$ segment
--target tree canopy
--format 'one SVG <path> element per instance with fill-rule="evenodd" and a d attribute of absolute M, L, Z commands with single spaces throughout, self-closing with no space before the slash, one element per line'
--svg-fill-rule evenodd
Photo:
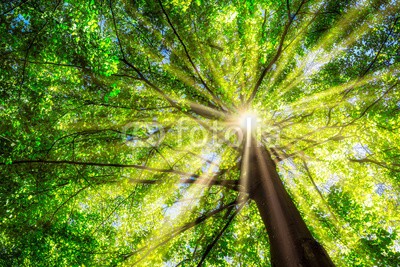
<path fill-rule="evenodd" d="M 271 266 L 269 239 L 258 209 L 251 197 L 246 182 L 245 148 L 243 129 L 249 131 L 248 123 L 256 124 L 252 129 L 257 145 L 269 152 L 276 165 L 280 178 L 315 239 L 321 244 L 337 266 L 400 266 L 400 72 L 400 6 L 398 1 L 372 0 L 249 0 L 245 1 L 189 0 L 86 1 L 70 0 L 13 0 L 0 5 L 0 266 Z"/>

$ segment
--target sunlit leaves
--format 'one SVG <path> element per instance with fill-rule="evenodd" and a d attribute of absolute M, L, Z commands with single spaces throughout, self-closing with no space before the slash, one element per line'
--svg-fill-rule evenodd
<path fill-rule="evenodd" d="M 107 265 L 196 266 L 231 214 L 234 201 L 241 198 L 240 169 L 242 158 L 239 137 L 232 129 L 232 122 L 240 111 L 250 108 L 257 111 L 260 127 L 257 138 L 274 155 L 282 179 L 316 239 L 321 242 L 338 266 L 389 266 L 399 260 L 399 230 L 400 137 L 399 49 L 399 4 L 395 1 L 221 1 L 188 0 L 144 1 L 13 1 L 1 4 L 0 140 L 1 196 L 0 265 L 102 266 Z M 269 266 L 269 257 L 267 236 L 254 202 L 248 201 L 204 260 L 205 266 Z M 218 118 L 203 116 L 192 109 L 194 104 L 203 109 L 225 115 Z M 248 101 L 258 78 L 272 62 L 252 101 Z M 44 160 L 52 160 L 58 164 L 46 164 Z"/>

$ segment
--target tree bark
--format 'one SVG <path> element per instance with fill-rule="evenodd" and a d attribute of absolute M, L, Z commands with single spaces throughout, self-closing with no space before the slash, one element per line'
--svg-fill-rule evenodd
<path fill-rule="evenodd" d="M 286 190 L 277 172 L 276 167 L 268 151 L 261 147 L 258 147 L 255 140 L 252 136 L 251 138 L 246 138 L 245 143 L 244 152 L 247 146 L 247 154 L 242 158 L 247 161 L 247 170 L 245 170 L 248 191 L 251 199 L 255 201 L 267 231 L 269 238 L 270 244 L 271 266 L 276 267 L 325 267 L 335 266 L 324 249 L 312 236 L 300 214 Z"/>

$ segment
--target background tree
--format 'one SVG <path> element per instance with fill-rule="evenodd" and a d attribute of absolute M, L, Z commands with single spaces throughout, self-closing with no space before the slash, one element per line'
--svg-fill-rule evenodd
<path fill-rule="evenodd" d="M 0 141 L 1 197 L 0 263 L 6 266 L 101 266 L 105 265 L 182 266 L 269 266 L 271 261 L 268 237 L 253 196 L 254 156 L 245 157 L 246 144 L 235 129 L 249 130 L 238 122 L 247 111 L 257 115 L 253 144 L 273 158 L 277 167 L 279 177 L 315 239 L 322 244 L 337 266 L 397 266 L 400 261 L 399 224 L 400 134 L 399 103 L 399 4 L 395 1 L 184 1 L 44 1 L 8 1 L 1 5 Z"/>

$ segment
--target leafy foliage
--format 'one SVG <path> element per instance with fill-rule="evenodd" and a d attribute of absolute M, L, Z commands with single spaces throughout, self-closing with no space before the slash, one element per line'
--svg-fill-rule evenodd
<path fill-rule="evenodd" d="M 244 191 L 240 178 L 242 154 L 239 137 L 234 134 L 240 114 L 247 110 L 257 113 L 257 139 L 274 156 L 281 178 L 313 234 L 323 245 L 338 266 L 400 266 L 400 219 L 399 215 L 400 169 L 400 102 L 399 73 L 400 7 L 397 1 L 374 0 L 356 1 L 280 1 L 276 0 L 238 1 L 185 0 L 131 1 L 20 1 L 3 2 L 0 7 L 0 117 L 0 202 L 0 266 L 130 266 L 134 264 L 147 266 L 270 266 L 268 238 L 257 208 Z"/>

